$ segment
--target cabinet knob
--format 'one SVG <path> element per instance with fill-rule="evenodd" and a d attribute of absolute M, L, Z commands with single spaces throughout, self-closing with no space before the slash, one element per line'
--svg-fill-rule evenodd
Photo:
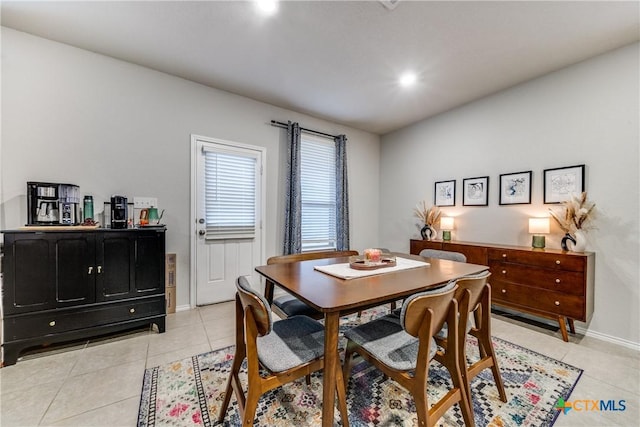
<path fill-rule="evenodd" d="M 97 266 L 97 273 L 100 274 L 102 273 L 102 268 L 101 266 Z"/>
<path fill-rule="evenodd" d="M 558 277 L 555 281 L 556 284 L 559 284 L 561 281 Z"/>
<path fill-rule="evenodd" d="M 49 326 L 52 327 L 56 325 L 56 322 L 55 321 L 51 321 L 50 323 L 49 321 Z"/>
<path fill-rule="evenodd" d="M 135 308 L 132 308 L 128 311 L 132 314 L 135 313 Z"/>
<path fill-rule="evenodd" d="M 500 271 L 503 273 L 501 274 L 505 274 L 508 272 L 505 270 Z"/>
<path fill-rule="evenodd" d="M 506 289 L 502 289 L 501 291 L 504 295 L 505 294 L 507 293 Z"/>
<path fill-rule="evenodd" d="M 560 305 L 560 302 L 559 301 L 555 301 L 555 305 L 558 306 Z"/>
<path fill-rule="evenodd" d="M 561 264 L 561 261 L 560 260 L 556 260 L 556 264 L 559 265 Z"/>
<path fill-rule="evenodd" d="M 93 270 L 93 266 L 89 266 L 88 269 L 88 274 L 91 275 Z"/>
<path fill-rule="evenodd" d="M 506 252 L 505 254 L 504 252 L 502 255 L 503 258 L 506 258 L 507 256 Z"/>

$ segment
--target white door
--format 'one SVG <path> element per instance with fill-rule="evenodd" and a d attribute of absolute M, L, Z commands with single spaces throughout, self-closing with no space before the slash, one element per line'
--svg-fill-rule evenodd
<path fill-rule="evenodd" d="M 195 264 L 192 271 L 195 278 L 195 305 L 202 305 L 231 300 L 235 298 L 235 282 L 238 276 L 246 276 L 257 283 L 258 279 L 253 267 L 261 264 L 263 245 L 262 217 L 263 213 L 263 168 L 264 148 L 198 136 L 192 136 L 194 175 L 192 193 L 194 197 L 192 220 L 192 234 Z"/>

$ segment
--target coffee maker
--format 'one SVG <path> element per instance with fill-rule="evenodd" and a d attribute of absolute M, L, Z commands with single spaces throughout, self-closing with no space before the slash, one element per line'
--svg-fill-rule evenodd
<path fill-rule="evenodd" d="M 123 196 L 113 195 L 111 198 L 111 229 L 126 229 L 128 225 L 128 211 L 127 198 Z"/>
<path fill-rule="evenodd" d="M 27 225 L 76 225 L 79 221 L 79 187 L 75 185 L 44 182 L 27 182 Z"/>

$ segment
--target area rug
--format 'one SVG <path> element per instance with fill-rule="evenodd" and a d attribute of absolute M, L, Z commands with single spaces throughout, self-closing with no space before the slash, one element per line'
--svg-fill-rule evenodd
<path fill-rule="evenodd" d="M 490 369 L 486 370 L 471 381 L 475 422 L 477 426 L 551 426 L 560 412 L 555 407 L 559 398 L 568 399 L 583 370 L 495 337 L 494 344 L 508 397 L 508 403 L 500 402 Z M 241 426 L 241 422 L 234 396 L 223 424 L 216 423 L 234 353 L 232 346 L 145 370 L 138 422 L 138 426 Z M 361 361 L 354 366 L 347 391 L 350 426 L 416 426 L 417 422 L 413 400 L 405 390 L 365 361 Z M 322 375 L 315 373 L 309 386 L 301 379 L 265 394 L 260 400 L 254 425 L 267 426 L 321 426 L 322 400 Z M 430 402 L 435 402 L 452 386 L 448 371 L 436 362 L 432 362 L 429 373 L 428 395 Z M 443 426 L 464 426 L 459 406 L 455 405 L 437 423 Z M 477 358 L 477 344 L 474 338 L 468 337 L 470 360 Z M 356 324 L 361 320 L 352 318 L 342 321 L 344 329 Z M 240 376 L 246 388 L 246 375 Z M 340 417 L 336 408 L 336 423 Z"/>

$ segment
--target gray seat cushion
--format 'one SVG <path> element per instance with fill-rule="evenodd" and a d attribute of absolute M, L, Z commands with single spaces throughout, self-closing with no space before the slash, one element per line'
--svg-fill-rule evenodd
<path fill-rule="evenodd" d="M 315 317 L 319 316 L 321 313 L 314 309 L 298 299 L 290 295 L 286 295 L 274 299 L 273 304 L 277 307 L 289 317 L 300 315 Z"/>
<path fill-rule="evenodd" d="M 419 343 L 418 339 L 405 332 L 401 324 L 398 316 L 389 315 L 377 319 L 346 331 L 345 335 L 348 339 L 353 341 L 373 355 L 377 359 L 384 364 L 394 369 L 404 371 L 414 370 L 416 365 Z M 431 360 L 435 355 L 437 350 L 435 340 L 431 338 L 429 359 Z"/>
<path fill-rule="evenodd" d="M 322 324 L 305 316 L 294 316 L 273 323 L 271 333 L 257 338 L 258 356 L 261 363 L 272 372 L 281 372 L 308 362 L 323 356 L 324 352 L 324 328 Z"/>
<path fill-rule="evenodd" d="M 466 262 L 466 257 L 464 254 L 457 252 L 445 251 L 441 250 L 429 249 L 423 249 L 419 255 L 423 257 L 435 258 L 460 262 Z"/>

